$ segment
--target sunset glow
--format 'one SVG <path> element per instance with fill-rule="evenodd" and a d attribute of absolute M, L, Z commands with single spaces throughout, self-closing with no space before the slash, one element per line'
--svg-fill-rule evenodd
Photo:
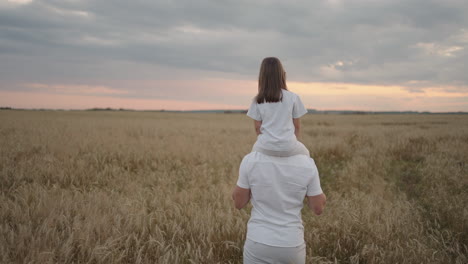
<path fill-rule="evenodd" d="M 129 81 L 124 84 L 130 87 L 137 85 L 148 88 L 136 93 L 131 89 L 125 90 L 117 89 L 107 86 L 75 85 L 29 83 L 23 85 L 30 89 L 24 92 L 6 91 L 0 91 L 0 105 L 6 105 L 17 108 L 87 109 L 97 107 L 104 108 L 108 107 L 141 110 L 197 110 L 220 109 L 247 109 L 257 90 L 257 81 L 241 80 L 207 79 L 203 80 L 165 80 L 143 81 Z M 382 111 L 398 110 L 403 111 L 412 109 L 418 111 L 456 111 L 463 108 L 468 100 L 468 92 L 448 92 L 434 87 L 424 88 L 417 92 L 413 92 L 402 86 L 391 86 L 361 85 L 341 83 L 315 83 L 289 82 L 288 86 L 290 90 L 300 95 L 305 105 L 310 109 L 326 110 L 326 109 Z M 158 97 L 158 87 L 165 87 L 165 97 Z M 143 93 L 147 98 L 142 97 Z"/>
<path fill-rule="evenodd" d="M 468 80 L 466 72 L 468 57 L 468 24 L 466 18 L 468 6 L 464 1 L 427 2 L 422 11 L 419 2 L 398 0 L 368 1 L 259 1 L 240 2 L 232 1 L 197 2 L 171 1 L 136 1 L 116 0 L 112 3 L 93 1 L 8 0 L 0 3 L 0 102 L 0 107 L 62 109 L 113 108 L 187 110 L 212 109 L 246 109 L 257 92 L 257 79 L 262 58 L 273 56 L 280 59 L 286 71 L 288 89 L 299 94 L 308 109 L 329 110 L 407 111 L 455 112 L 468 110 Z"/>

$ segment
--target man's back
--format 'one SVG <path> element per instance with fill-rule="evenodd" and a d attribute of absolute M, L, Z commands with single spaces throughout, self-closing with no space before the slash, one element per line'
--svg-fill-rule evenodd
<path fill-rule="evenodd" d="M 305 155 L 297 155 L 289 157 L 278 157 L 268 156 L 258 152 L 252 152 L 245 156 L 241 164 L 239 174 L 239 179 L 237 185 L 242 188 L 251 189 L 252 196 L 251 200 L 253 207 L 248 225 L 247 238 L 257 242 L 272 246 L 287 247 L 293 247 L 303 243 L 303 228 L 301 216 L 301 211 L 305 196 L 314 196 L 322 193 L 317 169 L 313 159 Z"/>

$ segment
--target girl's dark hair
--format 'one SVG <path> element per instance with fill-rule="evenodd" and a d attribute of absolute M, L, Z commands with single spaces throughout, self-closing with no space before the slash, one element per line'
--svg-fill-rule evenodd
<path fill-rule="evenodd" d="M 278 102 L 282 100 L 282 89 L 287 90 L 286 81 L 286 74 L 281 63 L 279 59 L 275 57 L 268 57 L 263 60 L 260 69 L 258 87 L 258 93 L 255 99 L 259 105 L 260 104 L 266 102 Z"/>

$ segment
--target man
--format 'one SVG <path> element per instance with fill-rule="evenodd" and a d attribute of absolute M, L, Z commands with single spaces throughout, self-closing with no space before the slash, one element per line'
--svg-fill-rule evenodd
<path fill-rule="evenodd" d="M 236 209 L 242 209 L 251 200 L 253 207 L 247 229 L 247 239 L 244 246 L 244 263 L 305 263 L 305 246 L 301 212 L 304 198 L 307 198 L 308 207 L 313 210 L 316 215 L 322 214 L 325 204 L 326 198 L 321 188 L 318 171 L 313 159 L 306 155 L 298 155 L 287 157 L 278 157 L 266 155 L 255 151 L 246 155 L 240 165 L 238 181 L 232 195 Z"/>

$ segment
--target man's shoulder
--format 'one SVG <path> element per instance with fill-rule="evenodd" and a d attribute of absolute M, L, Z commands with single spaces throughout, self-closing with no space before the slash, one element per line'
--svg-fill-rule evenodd
<path fill-rule="evenodd" d="M 310 168 L 316 166 L 314 160 L 310 156 L 304 155 L 294 155 L 296 156 L 288 157 L 287 156 L 288 161 L 287 159 L 286 165 L 292 164 L 293 166 Z"/>
<path fill-rule="evenodd" d="M 249 163 L 257 161 L 259 159 L 258 155 L 255 154 L 258 152 L 251 152 L 247 154 L 243 157 L 243 158 L 241 162 L 242 163 Z"/>

